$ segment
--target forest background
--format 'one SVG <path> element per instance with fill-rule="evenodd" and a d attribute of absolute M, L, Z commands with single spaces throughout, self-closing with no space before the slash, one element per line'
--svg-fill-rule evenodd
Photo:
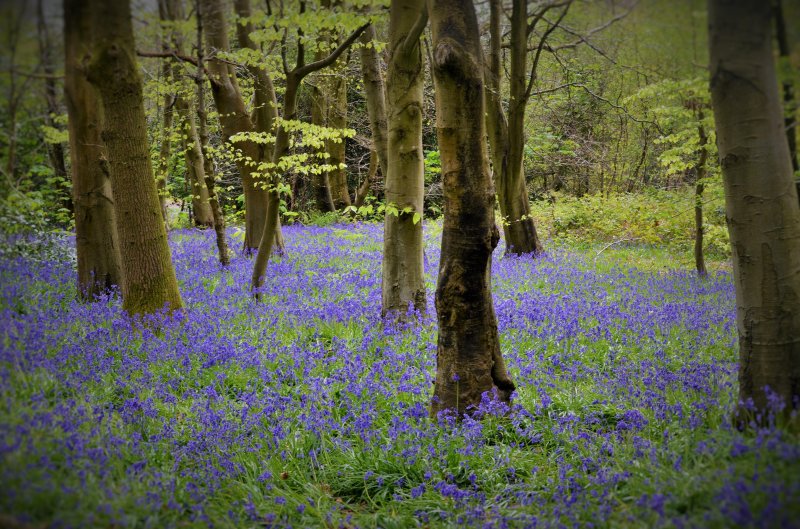
<path fill-rule="evenodd" d="M 695 203 L 703 204 L 704 251 L 721 268 L 729 252 L 721 184 L 707 82 L 707 19 L 703 1 L 576 2 L 547 36 L 525 109 L 524 173 L 534 221 L 545 240 L 601 244 L 668 247 L 672 258 L 690 268 L 696 232 Z M 63 49 L 61 6 L 54 2 L 3 2 L 3 64 L 0 91 L 6 95 L 0 112 L 3 134 L 1 197 L 2 230 L 8 235 L 28 231 L 69 230 L 74 227 L 66 111 L 62 93 Z M 280 201 L 281 223 L 327 224 L 346 219 L 382 220 L 386 202 L 381 171 L 374 150 L 357 42 L 330 68 L 307 77 L 299 89 L 297 120 L 329 128 L 308 130 L 294 144 Z M 206 196 L 203 183 L 192 184 L 177 96 L 194 96 L 193 65 L 177 59 L 140 57 L 151 158 L 170 227 L 205 226 L 212 224 L 209 210 L 197 198 Z M 211 94 L 207 89 L 208 130 L 219 202 L 230 225 L 241 225 L 244 220 L 244 193 L 235 160 L 240 151 L 225 141 Z M 170 36 L 178 33 L 192 56 L 196 39 L 191 5 L 181 22 L 164 21 L 155 2 L 134 2 L 136 46 L 143 55 L 168 49 Z M 443 213 L 439 155 L 436 139 L 432 80 L 425 60 L 422 134 L 425 164 L 424 218 L 437 218 Z M 342 36 L 365 20 L 352 10 L 314 8 L 290 24 L 308 24 L 308 30 L 331 42 L 330 27 L 339 27 Z M 224 56 L 238 67 L 239 85 L 250 112 L 255 104 L 253 75 L 246 67 L 253 51 L 237 42 L 233 11 L 228 26 L 233 48 Z M 784 22 L 790 50 L 777 58 L 780 82 L 797 86 L 799 25 Z M 263 31 L 260 45 L 266 52 L 266 65 L 281 79 L 276 39 Z M 377 5 L 362 8 L 378 14 L 376 44 L 385 70 L 386 10 Z M 488 47 L 488 3 L 477 3 L 477 9 Z M 798 20 L 798 2 L 784 2 L 784 20 Z M 319 185 L 328 186 L 331 200 L 319 200 Z M 796 104 L 787 105 L 787 123 L 796 119 Z M 705 170 L 698 175 L 700 151 L 707 150 Z M 241 245 L 245 234 L 240 228 L 234 236 Z M 430 54 L 429 37 L 423 37 L 424 50 Z M 22 251 L 9 244 L 2 252 Z M 704 195 L 696 202 L 698 187 Z"/>

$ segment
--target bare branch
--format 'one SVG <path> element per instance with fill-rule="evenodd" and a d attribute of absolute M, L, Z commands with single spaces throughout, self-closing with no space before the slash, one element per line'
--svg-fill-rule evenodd
<path fill-rule="evenodd" d="M 367 22 L 357 29 L 333 51 L 328 56 L 324 58 L 294 69 L 293 72 L 297 77 L 301 79 L 307 75 L 328 66 L 337 60 L 342 53 L 350 47 L 353 43 L 367 28 L 371 22 Z"/>
<path fill-rule="evenodd" d="M 524 101 L 527 101 L 530 95 L 534 81 L 536 78 L 536 72 L 541 55 L 542 50 L 549 36 L 559 25 L 566 15 L 572 3 L 568 3 L 561 13 L 559 17 L 545 32 L 540 39 L 533 62 L 531 67 L 531 71 L 524 95 Z"/>

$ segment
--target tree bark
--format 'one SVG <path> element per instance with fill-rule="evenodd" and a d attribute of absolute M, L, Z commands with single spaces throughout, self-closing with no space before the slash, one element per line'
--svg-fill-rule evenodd
<path fill-rule="evenodd" d="M 187 179 L 192 192 L 191 200 L 194 224 L 200 228 L 213 227 L 214 223 L 212 211 L 209 202 L 209 194 L 205 184 L 204 161 L 195 123 L 193 103 L 179 94 L 165 100 L 165 139 L 167 130 L 172 130 L 173 110 L 177 112 L 180 118 L 181 138 L 184 153 Z M 184 19 L 182 0 L 159 0 L 159 11 L 161 20 L 173 23 Z M 165 49 L 172 49 L 179 55 L 183 55 L 183 42 L 178 32 L 171 30 L 168 38 L 164 37 Z M 166 59 L 164 76 L 174 82 L 178 82 L 175 67 Z M 160 195 L 166 221 L 165 195 L 160 191 Z M 168 165 L 162 162 L 165 183 Z M 169 128 L 167 128 L 167 112 L 170 112 Z M 167 146 L 167 160 L 169 151 Z M 165 141 L 166 145 L 171 144 Z"/>
<path fill-rule="evenodd" d="M 360 38 L 361 46 L 359 53 L 365 95 L 373 143 L 373 148 L 376 153 L 381 173 L 385 177 L 388 171 L 388 145 L 387 132 L 388 126 L 386 104 L 386 88 L 382 77 L 381 60 L 375 46 L 377 39 L 376 30 L 371 23 Z"/>
<path fill-rule="evenodd" d="M 422 218 L 424 210 L 424 160 L 422 139 L 423 62 L 419 37 L 427 22 L 427 12 L 424 0 L 393 0 L 390 9 L 389 36 L 389 58 L 387 79 L 388 119 L 387 170 L 385 174 L 385 197 L 387 206 L 394 206 L 398 212 L 386 212 L 384 226 L 384 245 L 382 275 L 382 315 L 404 318 L 411 304 L 416 311 L 424 312 L 426 308 L 423 261 Z"/>
<path fill-rule="evenodd" d="M 344 130 L 347 124 L 347 90 L 346 77 L 343 73 L 344 61 L 338 61 L 333 65 L 317 75 L 312 95 L 312 120 L 317 125 Z M 330 139 L 325 141 L 325 150 L 329 156 L 326 162 L 335 168 L 314 177 L 314 188 L 318 208 L 322 211 L 328 211 L 326 202 L 330 194 L 332 210 L 341 210 L 351 205 L 345 169 L 339 166 L 345 162 L 345 139 L 336 140 Z M 337 39 L 326 29 L 320 36 L 321 41 L 335 44 Z M 316 55 L 316 60 L 322 59 L 328 54 L 327 50 L 319 50 Z M 329 10 L 332 3 L 328 0 L 322 0 L 322 6 Z"/>
<path fill-rule="evenodd" d="M 703 204 L 704 180 L 707 174 L 708 140 L 704 125 L 702 123 L 704 116 L 702 109 L 699 109 L 697 114 L 698 120 L 700 123 L 698 127 L 699 145 L 699 153 L 696 168 L 695 197 L 695 240 L 694 253 L 696 269 L 701 278 L 707 276 L 707 271 L 705 266 L 703 248 L 704 229 L 703 226 Z"/>
<path fill-rule="evenodd" d="M 86 79 L 81 63 L 91 48 L 91 32 L 89 7 L 84 0 L 64 0 L 65 98 L 69 119 L 69 132 L 78 276 L 78 294 L 81 299 L 92 300 L 112 287 L 122 285 L 122 277 L 114 204 L 108 172 L 107 157 L 101 136 L 102 126 L 102 111 L 99 95 L 94 88 Z"/>
<path fill-rule="evenodd" d="M 176 95 L 171 93 L 165 93 L 163 100 L 162 141 L 160 146 L 159 153 L 158 175 L 156 177 L 156 183 L 162 216 L 166 229 L 169 230 L 169 223 L 167 205 L 167 200 L 169 197 L 167 186 L 169 178 L 169 169 L 171 153 L 171 147 L 173 124 L 173 114 L 176 101 Z M 171 82 L 172 76 L 172 66 L 169 59 L 164 59 L 162 65 L 162 72 L 163 82 L 167 83 Z M 166 38 L 163 46 L 168 50 Z"/>
<path fill-rule="evenodd" d="M 239 89 L 234 67 L 228 63 L 217 59 L 210 59 L 207 63 L 208 73 L 214 100 L 218 113 L 225 140 L 238 133 L 256 131 L 254 123 L 247 111 Z M 246 160 L 239 159 L 236 164 L 242 178 L 245 201 L 245 228 L 244 251 L 249 254 L 258 247 L 267 214 L 268 191 L 265 187 L 265 178 L 255 178 L 253 166 Z M 226 21 L 221 0 L 201 0 L 207 49 L 226 52 L 230 50 Z M 244 155 L 257 163 L 263 159 L 264 149 L 253 141 L 237 142 L 236 146 Z"/>
<path fill-rule="evenodd" d="M 312 175 L 312 186 L 316 207 L 321 212 L 330 212 L 335 211 L 334 200 L 332 195 L 328 171 L 320 171 Z M 316 84 L 312 85 L 311 96 L 311 117 L 313 125 L 326 126 L 326 119 L 328 112 L 327 107 L 329 103 L 322 77 L 321 75 Z M 316 57 L 320 59 L 323 55 L 320 52 Z M 325 148 L 327 152 L 327 142 Z"/>
<path fill-rule="evenodd" d="M 215 188 L 214 164 L 209 151 L 209 137 L 207 127 L 207 116 L 205 96 L 205 66 L 203 40 L 203 13 L 200 1 L 196 0 L 195 8 L 196 14 L 197 41 L 196 45 L 197 55 L 197 73 L 195 78 L 197 94 L 198 139 L 203 161 L 203 172 L 209 200 L 209 204 L 212 214 L 220 264 L 224 267 L 230 265 L 230 258 L 225 229 L 225 221 L 223 212 L 218 200 Z"/>
<path fill-rule="evenodd" d="M 61 113 L 58 101 L 58 91 L 56 85 L 52 46 L 48 29 L 44 15 L 43 0 L 37 0 L 36 10 L 37 16 L 37 32 L 41 65 L 45 76 L 44 80 L 46 109 L 45 124 L 52 128 L 56 128 L 54 117 Z M 62 142 L 53 144 L 48 143 L 47 147 L 50 160 L 55 177 L 60 179 L 59 187 L 62 195 L 63 206 L 72 213 L 74 209 L 70 190 L 65 184 L 68 177 L 65 160 L 65 156 Z"/>
<path fill-rule="evenodd" d="M 502 34 L 500 29 L 501 5 L 500 0 L 490 0 L 490 48 L 489 89 L 487 93 L 487 122 L 494 175 L 498 190 L 498 201 L 503 221 L 503 228 L 506 245 L 506 252 L 519 255 L 540 253 L 543 249 L 530 213 L 530 206 L 523 168 L 523 157 L 525 140 L 524 129 L 525 108 L 528 100 L 526 89 L 528 39 L 527 0 L 513 0 L 511 23 L 511 38 L 510 99 L 506 116 L 501 100 L 501 59 L 500 55 Z"/>
<path fill-rule="evenodd" d="M 162 309 L 167 305 L 169 310 L 181 309 L 182 303 L 168 245 L 166 230 L 161 216 L 159 200 L 150 159 L 142 92 L 142 84 L 136 62 L 129 1 L 106 2 L 99 0 L 88 0 L 84 5 L 92 21 L 93 46 L 88 64 L 88 78 L 100 93 L 105 118 L 102 136 L 107 148 L 112 191 L 118 220 L 117 227 L 124 280 L 123 285 L 123 308 L 130 314 L 152 313 Z"/>
<path fill-rule="evenodd" d="M 178 96 L 175 107 L 181 118 L 182 138 L 185 155 L 185 162 L 188 180 L 191 184 L 192 194 L 192 207 L 194 214 L 194 223 L 197 228 L 209 228 L 214 226 L 214 218 L 210 202 L 209 192 L 207 188 L 205 174 L 205 163 L 195 122 L 193 105 L 186 98 Z"/>
<path fill-rule="evenodd" d="M 739 407 L 734 418 L 739 427 L 747 426 L 751 420 L 765 424 L 774 392 L 786 405 L 779 414 L 788 419 L 800 401 L 800 214 L 788 147 L 783 128 L 782 112 L 772 53 L 770 3 L 757 0 L 709 0 L 709 19 L 711 91 L 726 198 L 726 214 L 732 247 L 737 304 L 737 324 L 739 336 Z"/>
<path fill-rule="evenodd" d="M 497 399 L 508 402 L 515 387 L 506 371 L 500 349 L 496 318 L 491 293 L 490 257 L 500 238 L 494 220 L 494 190 L 489 172 L 483 119 L 474 119 L 484 113 L 483 70 L 477 21 L 473 5 L 469 0 L 429 0 L 428 7 L 431 19 L 436 103 L 437 134 L 441 155 L 445 214 L 443 224 L 441 257 L 436 295 L 436 305 L 439 330 L 435 389 L 431 405 L 432 416 L 443 410 L 453 410 L 460 416 L 473 410 L 481 401 L 483 394 L 495 390 Z"/>

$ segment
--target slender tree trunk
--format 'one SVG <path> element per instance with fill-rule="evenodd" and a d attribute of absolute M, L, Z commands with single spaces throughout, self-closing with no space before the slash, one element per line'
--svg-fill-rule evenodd
<path fill-rule="evenodd" d="M 64 0 L 65 98 L 69 119 L 69 131 L 78 277 L 78 293 L 82 300 L 90 300 L 112 287 L 122 285 L 122 279 L 115 213 L 108 171 L 107 157 L 101 136 L 102 126 L 102 109 L 98 94 L 93 86 L 87 82 L 80 61 L 89 51 L 91 44 L 91 32 L 89 7 L 84 0 Z"/>
<path fill-rule="evenodd" d="M 388 153 L 386 91 L 381 69 L 381 60 L 377 52 L 375 44 L 377 37 L 374 25 L 371 24 L 362 35 L 360 39 L 362 46 L 359 51 L 361 69 L 373 143 L 373 148 L 376 154 L 381 173 L 385 177 L 388 171 Z"/>
<path fill-rule="evenodd" d="M 354 202 L 354 206 L 357 208 L 361 207 L 364 203 L 369 193 L 372 184 L 376 178 L 379 164 L 377 151 L 373 149 L 370 153 L 370 157 L 368 174 L 357 190 Z"/>
<path fill-rule="evenodd" d="M 194 225 L 200 228 L 214 227 L 214 219 L 212 209 L 209 202 L 209 193 L 206 185 L 204 160 L 195 122 L 193 105 L 186 99 L 179 96 L 174 106 L 181 117 L 182 138 L 185 155 L 185 162 L 188 180 L 191 184 L 192 194 L 192 209 L 194 213 Z"/>
<path fill-rule="evenodd" d="M 698 127 L 699 145 L 699 156 L 696 168 L 695 197 L 695 240 L 694 253 L 696 269 L 698 273 L 701 277 L 705 277 L 707 273 L 704 260 L 703 245 L 704 230 L 703 225 L 703 203 L 704 181 L 707 173 L 707 169 L 708 147 L 707 149 L 708 138 L 702 123 L 704 116 L 702 109 L 698 110 L 698 121 L 701 123 Z"/>
<path fill-rule="evenodd" d="M 182 305 L 171 257 L 149 155 L 141 81 L 136 60 L 129 2 L 125 1 L 106 2 L 99 0 L 89 0 L 87 13 L 91 18 L 94 41 L 88 66 L 89 81 L 99 90 L 104 110 L 104 129 L 102 136 L 107 147 L 112 191 L 119 221 L 117 225 L 123 274 L 123 308 L 131 314 L 150 313 L 161 310 L 166 304 L 170 310 L 180 309 Z"/>
<path fill-rule="evenodd" d="M 237 82 L 234 66 L 219 59 L 212 59 L 207 62 L 213 97 L 219 114 L 225 140 L 238 133 L 256 131 L 255 126 L 245 107 Z M 247 255 L 258 247 L 267 214 L 268 191 L 264 188 L 264 178 L 253 175 L 254 170 L 248 161 L 243 159 L 236 162 L 242 179 L 245 202 L 245 231 L 244 250 Z M 222 0 L 201 0 L 207 49 L 229 52 L 230 48 Z M 236 148 L 253 161 L 257 163 L 263 159 L 264 149 L 250 140 L 236 143 Z"/>
<path fill-rule="evenodd" d="M 223 212 L 217 197 L 214 174 L 214 165 L 209 150 L 209 137 L 207 127 L 207 118 L 205 88 L 205 66 L 203 40 L 203 16 L 202 5 L 199 0 L 196 0 L 195 8 L 196 12 L 197 42 L 196 46 L 198 62 L 195 80 L 197 87 L 198 140 L 200 145 L 203 162 L 203 172 L 209 200 L 209 204 L 212 214 L 220 264 L 224 267 L 230 265 L 230 258 L 225 229 L 225 221 Z"/>
<path fill-rule="evenodd" d="M 528 100 L 526 89 L 528 37 L 527 0 L 514 0 L 511 21 L 511 40 L 510 99 L 506 116 L 502 111 L 500 78 L 502 74 L 500 60 L 501 35 L 500 30 L 501 0 L 490 0 L 490 27 L 491 31 L 490 58 L 490 87 L 487 93 L 489 138 L 492 152 L 493 169 L 498 191 L 498 201 L 503 221 L 503 228 L 506 245 L 506 253 L 521 254 L 536 254 L 543 250 L 530 213 L 530 206 L 523 168 L 523 157 L 525 140 L 524 129 L 525 108 Z"/>
<path fill-rule="evenodd" d="M 787 76 L 782 82 L 783 98 L 784 124 L 789 148 L 793 171 L 797 172 L 800 167 L 798 164 L 796 130 L 796 120 L 797 108 L 794 93 L 794 88 L 791 79 Z M 775 0 L 775 8 L 774 15 L 780 60 L 786 62 L 790 65 L 790 58 L 791 52 L 786 31 L 786 27 L 781 0 Z"/>
<path fill-rule="evenodd" d="M 167 202 L 169 195 L 167 188 L 169 177 L 169 172 L 173 123 L 173 114 L 176 101 L 176 96 L 171 93 L 165 93 L 163 101 L 162 140 L 159 151 L 159 170 L 156 179 L 156 183 L 162 216 L 166 229 L 169 230 L 169 224 Z M 172 79 L 172 66 L 169 60 L 165 59 L 162 64 L 162 74 L 164 83 L 170 83 Z M 168 44 L 165 38 L 163 46 L 168 50 Z"/>
<path fill-rule="evenodd" d="M 428 4 L 432 25 L 433 69 L 436 98 L 437 135 L 441 151 L 445 215 L 443 223 L 442 246 L 436 301 L 439 331 L 435 388 L 431 406 L 432 416 L 443 410 L 454 410 L 460 416 L 479 404 L 484 393 L 496 389 L 499 400 L 508 402 L 515 387 L 506 371 L 500 349 L 496 318 L 492 301 L 490 267 L 492 253 L 499 240 L 499 233 L 494 222 L 494 192 L 488 166 L 484 121 L 475 117 L 484 115 L 483 71 L 477 21 L 472 1 L 466 0 L 430 0 Z"/>
<path fill-rule="evenodd" d="M 419 37 L 427 22 L 427 12 L 424 0 L 393 0 L 390 9 L 389 38 L 389 57 L 387 84 L 388 110 L 388 164 L 385 176 L 385 196 L 387 205 L 394 205 L 399 213 L 387 212 L 385 217 L 382 288 L 382 315 L 404 318 L 411 303 L 416 311 L 424 312 L 426 308 L 423 261 L 422 218 L 424 206 L 424 161 L 422 139 L 423 62 Z"/>
<path fill-rule="evenodd" d="M 326 149 L 329 154 L 328 163 L 336 167 L 328 172 L 328 179 L 335 209 L 340 211 L 351 205 L 347 179 L 347 173 L 345 167 L 345 139 L 340 137 L 339 141 L 333 140 L 326 140 Z M 326 79 L 329 92 L 329 103 L 327 107 L 327 126 L 332 128 L 343 129 L 347 127 L 347 88 L 346 77 L 342 71 L 344 65 L 343 61 L 329 71 Z"/>
<path fill-rule="evenodd" d="M 355 31 L 333 51 L 323 59 L 319 59 L 310 64 L 306 64 L 302 44 L 298 44 L 297 62 L 295 68 L 284 72 L 286 77 L 286 85 L 283 104 L 283 119 L 287 121 L 297 120 L 297 95 L 300 84 L 306 76 L 330 65 L 338 59 L 344 51 L 348 49 L 364 30 L 367 25 L 363 25 Z M 259 290 L 262 286 L 268 263 L 279 227 L 279 205 L 280 199 L 277 188 L 279 181 L 279 175 L 271 174 L 268 179 L 269 186 L 268 203 L 267 209 L 268 213 L 255 261 L 251 278 L 251 288 L 255 298 L 259 299 Z M 290 146 L 290 131 L 279 124 L 276 128 L 273 161 L 277 163 L 282 157 L 288 154 Z M 303 3 L 300 10 L 304 9 Z"/>
<path fill-rule="evenodd" d="M 740 357 L 739 368 L 739 407 L 735 419 L 739 426 L 746 426 L 751 419 L 764 424 L 773 392 L 785 403 L 781 415 L 788 419 L 800 402 L 800 211 L 797 193 L 793 182 L 790 155 L 783 128 L 782 111 L 772 53 L 770 3 L 759 0 L 709 0 L 709 19 L 711 91 L 726 198 L 726 212 L 732 247 L 736 291 Z M 752 400 L 755 416 L 748 411 Z"/>
<path fill-rule="evenodd" d="M 265 69 L 252 65 L 247 65 L 248 70 L 254 81 L 254 95 L 255 103 L 251 119 L 256 131 L 264 133 L 274 133 L 274 127 L 278 105 L 274 86 L 271 78 Z M 250 49 L 258 53 L 262 53 L 261 49 L 252 39 L 250 35 L 253 31 L 252 23 L 248 19 L 252 16 L 250 0 L 234 0 L 235 11 L 240 20 L 236 25 L 237 35 L 240 46 Z M 275 237 L 275 243 L 279 254 L 285 253 L 285 245 L 279 217 Z M 271 160 L 273 156 L 273 149 L 268 145 L 263 147 L 262 160 Z"/>
<path fill-rule="evenodd" d="M 178 113 L 181 130 L 181 137 L 185 159 L 186 173 L 192 194 L 191 200 L 194 225 L 201 228 L 214 226 L 213 216 L 209 202 L 209 195 L 205 184 L 204 161 L 195 123 L 194 106 L 191 101 L 180 95 L 169 95 L 165 101 L 165 134 L 166 156 L 163 156 L 164 151 L 162 148 L 162 169 L 165 183 L 168 171 L 169 145 L 167 131 L 172 131 L 173 110 Z M 159 11 L 161 19 L 172 24 L 185 18 L 182 0 L 159 0 Z M 169 35 L 164 37 L 164 50 L 174 49 L 179 55 L 183 54 L 183 39 L 178 32 L 170 28 Z M 167 61 L 163 76 L 171 82 L 178 82 L 175 67 Z M 166 185 L 160 193 L 165 220 L 167 219 L 165 206 Z M 167 126 L 167 112 L 169 112 L 169 125 Z"/>
<path fill-rule="evenodd" d="M 312 186 L 316 207 L 320 212 L 330 212 L 335 211 L 334 200 L 332 195 L 328 171 L 320 171 L 312 175 Z M 311 92 L 311 115 L 312 123 L 316 125 L 323 126 L 327 125 L 328 106 L 329 102 L 326 93 L 326 87 L 321 74 L 313 86 Z M 316 58 L 320 58 L 323 56 L 321 52 Z"/>
<path fill-rule="evenodd" d="M 58 92 L 54 76 L 55 71 L 52 54 L 52 46 L 48 29 L 44 15 L 42 0 L 37 0 L 37 32 L 40 56 L 43 71 L 46 77 L 44 81 L 45 91 L 46 111 L 45 122 L 49 127 L 57 128 L 53 118 L 60 113 L 60 107 L 58 103 Z M 64 150 L 62 142 L 48 145 L 48 153 L 55 177 L 66 183 L 68 176 L 66 167 Z M 66 185 L 60 184 L 63 206 L 71 212 L 75 212 L 70 191 Z"/>

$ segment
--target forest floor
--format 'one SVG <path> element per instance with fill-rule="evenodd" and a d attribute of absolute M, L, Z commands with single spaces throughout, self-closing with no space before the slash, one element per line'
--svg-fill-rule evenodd
<path fill-rule="evenodd" d="M 736 397 L 736 339 L 733 283 L 722 262 L 711 262 L 711 276 L 702 280 L 669 250 L 621 244 L 553 245 L 543 258 L 505 258 L 495 251 L 493 284 L 503 355 L 518 388 L 511 410 L 488 401 L 481 409 L 482 421 L 428 418 L 435 365 L 436 329 L 433 299 L 438 256 L 438 226 L 426 228 L 425 268 L 428 275 L 428 311 L 413 325 L 389 326 L 380 321 L 381 224 L 352 224 L 323 227 L 285 226 L 287 254 L 270 263 L 262 304 L 252 301 L 247 290 L 252 261 L 239 255 L 225 271 L 218 266 L 212 231 L 176 230 L 170 234 L 174 260 L 186 309 L 180 316 L 156 315 L 143 322 L 125 317 L 115 296 L 87 305 L 75 301 L 74 263 L 67 259 L 0 259 L 0 524 L 13 518 L 29 527 L 446 527 L 800 527 L 800 441 L 775 426 L 740 434 L 728 420 Z"/>

